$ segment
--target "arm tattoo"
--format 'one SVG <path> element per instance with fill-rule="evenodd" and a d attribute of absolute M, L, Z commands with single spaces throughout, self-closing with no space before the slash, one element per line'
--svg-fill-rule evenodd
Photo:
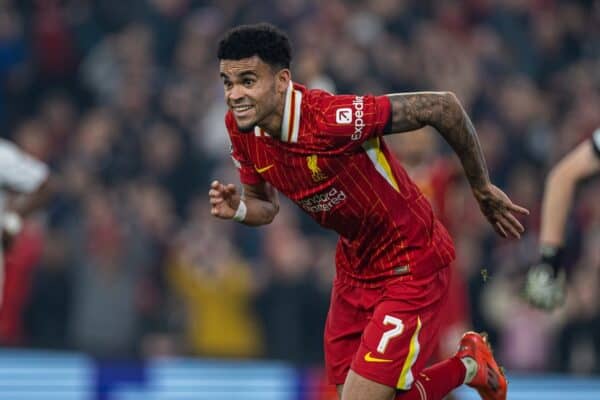
<path fill-rule="evenodd" d="M 432 126 L 439 132 L 453 149 L 460 159 L 470 184 L 474 188 L 482 187 L 490 181 L 485 161 L 474 126 L 455 95 L 448 92 L 420 92 L 416 93 L 396 94 L 388 95 L 392 106 L 391 133 L 398 133 L 418 129 L 427 125 Z"/>

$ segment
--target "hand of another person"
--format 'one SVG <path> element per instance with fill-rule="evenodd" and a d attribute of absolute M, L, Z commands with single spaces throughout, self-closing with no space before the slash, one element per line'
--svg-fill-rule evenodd
<path fill-rule="evenodd" d="M 530 267 L 527 274 L 524 290 L 524 297 L 528 303 L 537 308 L 550 311 L 564 304 L 566 293 L 566 288 L 565 269 L 560 269 L 556 272 L 553 267 L 546 263 L 539 263 Z"/>

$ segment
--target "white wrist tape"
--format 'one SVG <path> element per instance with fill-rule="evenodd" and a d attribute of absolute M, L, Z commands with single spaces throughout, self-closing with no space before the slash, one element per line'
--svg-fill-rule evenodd
<path fill-rule="evenodd" d="M 238 222 L 242 222 L 245 220 L 247 212 L 247 207 L 244 201 L 242 200 L 241 200 L 235 214 L 234 215 L 232 219 Z"/>

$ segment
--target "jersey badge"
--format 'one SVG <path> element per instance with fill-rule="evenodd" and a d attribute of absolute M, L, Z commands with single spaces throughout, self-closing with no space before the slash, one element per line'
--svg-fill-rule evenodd
<path fill-rule="evenodd" d="M 326 174 L 322 172 L 322 171 L 318 165 L 318 159 L 316 154 L 311 155 L 307 157 L 306 156 L 307 166 L 311 173 L 312 179 L 315 182 L 320 182 L 326 179 L 328 179 L 327 178 Z"/>

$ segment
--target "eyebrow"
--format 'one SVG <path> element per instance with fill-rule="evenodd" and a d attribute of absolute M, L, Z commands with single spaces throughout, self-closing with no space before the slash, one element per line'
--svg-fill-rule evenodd
<path fill-rule="evenodd" d="M 256 72 L 255 72 L 251 70 L 245 70 L 235 75 L 241 77 L 242 77 L 250 75 L 255 77 L 257 76 Z M 222 72 L 220 74 L 221 78 L 228 79 L 230 79 L 230 77 L 226 74 Z"/>

